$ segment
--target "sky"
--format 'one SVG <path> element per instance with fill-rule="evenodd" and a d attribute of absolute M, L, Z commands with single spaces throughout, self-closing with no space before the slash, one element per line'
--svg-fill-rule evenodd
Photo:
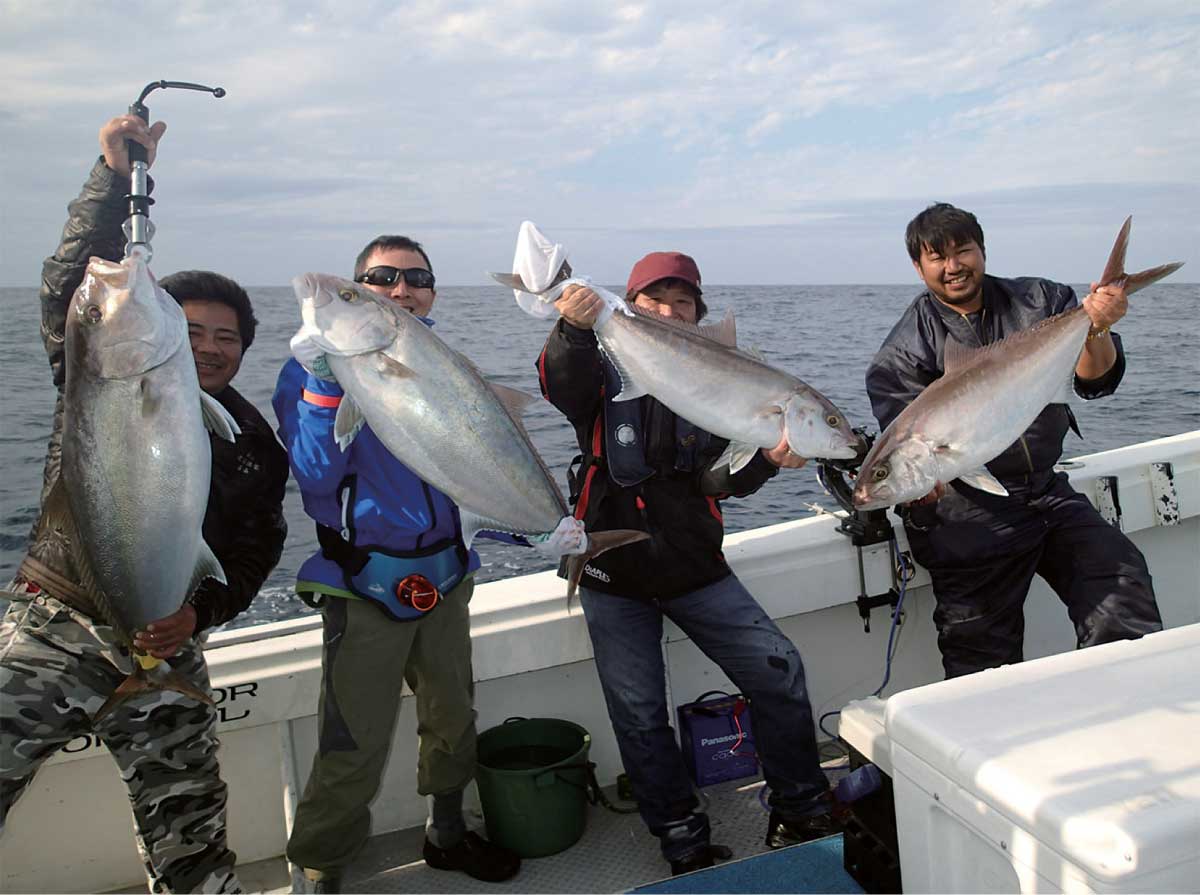
<path fill-rule="evenodd" d="M 74 197 L 98 154 L 97 131 L 155 79 L 184 80 L 225 87 L 226 98 L 179 90 L 155 91 L 146 100 L 154 119 L 169 123 L 155 166 L 155 271 L 208 267 L 250 286 L 281 285 L 309 269 L 347 275 L 361 246 L 380 233 L 403 233 L 425 244 L 442 285 L 485 285 L 485 271 L 509 269 L 519 223 L 527 218 L 569 249 L 574 269 L 604 283 L 623 283 L 634 260 L 648 251 L 674 249 L 695 255 L 707 284 L 917 283 L 902 241 L 906 221 L 932 201 L 950 201 L 977 213 L 986 235 L 989 272 L 1085 283 L 1098 276 L 1124 216 L 1134 214 L 1130 268 L 1190 259 L 1177 281 L 1200 280 L 1200 8 L 1195 0 L 944 2 L 666 2 L 527 0 L 379 2 L 97 2 L 0 0 L 0 158 L 7 173 L 1 217 L 0 286 L 35 286 Z"/>

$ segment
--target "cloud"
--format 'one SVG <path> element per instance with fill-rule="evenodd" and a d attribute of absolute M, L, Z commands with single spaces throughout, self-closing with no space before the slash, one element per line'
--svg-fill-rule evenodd
<path fill-rule="evenodd" d="M 524 216 L 619 235 L 635 224 L 668 235 L 684 224 L 701 229 L 807 226 L 815 209 L 844 201 L 879 207 L 937 196 L 1020 191 L 1033 202 L 1062 185 L 1200 182 L 1200 127 L 1186 109 L 1200 107 L 1200 71 L 1194 63 L 1200 23 L 1187 2 L 1061 3 L 933 4 L 920 9 L 881 2 L 834 6 L 780 2 L 557 3 L 550 0 L 417 0 L 407 3 L 264 2 L 233 9 L 224 1 L 130 2 L 120 18 L 92 4 L 7 3 L 0 52 L 9 83 L 0 110 L 9 167 L 26 173 L 11 184 L 5 204 L 20 211 L 20 228 L 7 214 L 0 283 L 36 281 L 38 261 L 52 249 L 66 206 L 94 157 L 96 128 L 128 105 L 146 81 L 162 76 L 222 85 L 226 99 L 157 91 L 147 99 L 154 115 L 171 123 L 157 164 L 159 241 L 187 234 L 211 257 L 243 258 L 226 246 L 280 244 L 258 263 L 238 260 L 259 282 L 284 282 L 315 250 L 289 233 L 337 230 L 337 245 L 441 221 L 458 234 L 451 250 L 463 267 L 442 269 L 445 281 L 473 281 Z M 137 38 L 136 66 L 129 59 L 131 34 Z"/>

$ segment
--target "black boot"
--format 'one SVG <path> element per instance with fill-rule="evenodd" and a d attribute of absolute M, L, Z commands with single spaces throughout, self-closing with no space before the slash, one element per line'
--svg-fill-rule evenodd
<path fill-rule="evenodd" d="M 515 876 L 520 867 L 520 857 L 510 850 L 494 844 L 472 832 L 468 832 L 452 847 L 443 849 L 435 845 L 427 838 L 423 848 L 423 857 L 427 865 L 436 869 L 461 871 L 476 879 L 489 882 L 500 882 Z"/>
<path fill-rule="evenodd" d="M 728 859 L 733 855 L 727 847 L 709 844 L 692 853 L 670 862 L 673 876 L 677 876 L 695 871 L 712 867 L 716 861 L 723 861 Z"/>
<path fill-rule="evenodd" d="M 786 820 L 776 812 L 771 811 L 765 843 L 769 848 L 777 849 L 839 834 L 843 831 L 843 822 L 830 812 L 791 820 Z"/>

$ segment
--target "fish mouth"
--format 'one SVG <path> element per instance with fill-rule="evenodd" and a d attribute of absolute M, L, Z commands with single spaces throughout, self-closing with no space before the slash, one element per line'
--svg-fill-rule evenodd
<path fill-rule="evenodd" d="M 856 493 L 853 498 L 853 502 L 856 509 L 866 511 L 881 509 L 885 509 L 895 503 L 882 497 L 861 497 Z"/>
<path fill-rule="evenodd" d="M 824 459 L 853 459 L 860 456 L 860 451 L 854 447 L 850 446 L 834 447 L 825 453 Z"/>

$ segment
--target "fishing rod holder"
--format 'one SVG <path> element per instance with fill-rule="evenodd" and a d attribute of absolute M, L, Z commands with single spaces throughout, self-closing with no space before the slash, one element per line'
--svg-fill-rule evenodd
<path fill-rule="evenodd" d="M 126 140 L 131 170 L 131 189 L 127 196 L 129 213 L 122 227 L 126 239 L 125 256 L 127 257 L 140 250 L 148 258 L 152 254 L 150 244 L 155 231 L 150 218 L 150 207 L 155 202 L 149 195 L 148 158 L 146 147 L 136 141 Z M 146 85 L 136 101 L 127 110 L 149 124 L 149 109 L 143 100 L 155 89 L 177 88 L 211 93 L 216 98 L 223 98 L 227 93 L 222 87 L 211 87 L 190 82 L 159 80 Z"/>
<path fill-rule="evenodd" d="M 853 503 L 853 486 L 847 478 L 855 475 L 875 439 L 865 428 L 856 428 L 852 431 L 864 438 L 865 448 L 857 457 L 848 460 L 824 459 L 818 461 L 817 470 L 818 479 L 825 491 L 833 497 L 846 512 L 836 529 L 841 534 L 848 537 L 856 549 L 860 589 L 855 602 L 866 633 L 870 633 L 870 617 L 872 609 L 882 606 L 896 607 L 899 600 L 897 569 L 892 568 L 892 586 L 886 593 L 867 595 L 863 548 L 882 543 L 895 542 L 894 528 L 888 519 L 886 510 L 859 511 Z"/>

